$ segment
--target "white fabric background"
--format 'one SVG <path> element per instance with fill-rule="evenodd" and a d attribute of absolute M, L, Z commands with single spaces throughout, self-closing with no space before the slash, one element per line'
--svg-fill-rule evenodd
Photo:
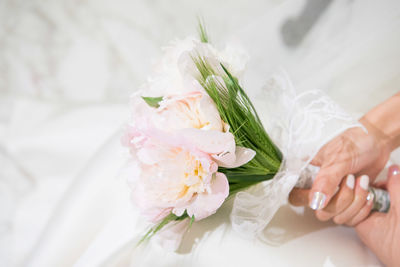
<path fill-rule="evenodd" d="M 282 66 L 288 71 L 299 90 L 318 88 L 326 92 L 349 112 L 358 116 L 400 89 L 400 4 L 396 1 L 333 1 L 298 47 L 288 47 L 282 42 L 281 27 L 285 20 L 299 16 L 306 1 L 271 0 L 267 1 L 161 1 L 5 1 L 0 2 L 0 166 L 0 266 L 97 266 L 101 265 L 138 266 L 218 266 L 222 264 L 237 266 L 342 266 L 379 265 L 378 261 L 358 239 L 352 229 L 316 221 L 308 210 L 294 209 L 288 206 L 281 209 L 265 232 L 272 238 L 270 244 L 243 239 L 230 229 L 228 215 L 231 207 L 229 202 L 216 215 L 195 225 L 178 254 L 166 253 L 153 246 L 134 250 L 134 243 L 143 226 L 129 201 L 129 192 L 122 177 L 117 174 L 127 155 L 119 145 L 118 132 L 128 116 L 127 96 L 143 82 L 161 51 L 160 47 L 172 39 L 194 33 L 198 13 L 205 17 L 213 42 L 218 46 L 230 41 L 242 45 L 251 56 L 243 84 L 254 99 L 268 74 Z M 393 160 L 399 162 L 399 158 L 394 155 Z"/>

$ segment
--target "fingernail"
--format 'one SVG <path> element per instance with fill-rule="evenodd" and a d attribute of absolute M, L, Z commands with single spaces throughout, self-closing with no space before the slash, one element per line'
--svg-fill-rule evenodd
<path fill-rule="evenodd" d="M 362 189 L 367 190 L 368 190 L 369 180 L 369 176 L 367 175 L 362 175 L 360 181 L 360 185 Z"/>
<path fill-rule="evenodd" d="M 326 199 L 326 195 L 320 192 L 315 192 L 312 199 L 310 206 L 311 209 L 316 210 L 321 209 L 323 205 L 324 204 Z"/>
<path fill-rule="evenodd" d="M 355 178 L 354 175 L 350 174 L 347 176 L 346 185 L 351 189 L 355 188 L 354 187 L 355 182 Z"/>
<path fill-rule="evenodd" d="M 400 174 L 400 171 L 398 166 L 397 165 L 393 165 L 389 168 L 388 175 L 389 173 L 389 177 Z"/>
<path fill-rule="evenodd" d="M 369 205 L 373 200 L 374 198 L 374 194 L 372 192 L 368 192 L 370 193 L 368 194 L 366 199 Z"/>

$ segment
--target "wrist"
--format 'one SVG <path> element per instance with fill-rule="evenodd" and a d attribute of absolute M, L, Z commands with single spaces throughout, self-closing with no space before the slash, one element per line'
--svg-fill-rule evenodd
<path fill-rule="evenodd" d="M 364 116 L 359 120 L 366 128 L 377 140 L 380 146 L 385 150 L 389 151 L 389 153 L 395 149 L 400 145 L 400 93 L 398 93 L 381 104 L 377 106 L 371 110 Z"/>
<path fill-rule="evenodd" d="M 386 135 L 375 123 L 368 118 L 368 116 L 365 116 L 361 118 L 359 122 L 366 128 L 368 136 L 373 139 L 375 144 L 378 146 L 379 150 L 381 153 L 381 155 L 386 155 L 390 154 L 393 149 L 392 138 L 389 137 L 391 136 Z"/>

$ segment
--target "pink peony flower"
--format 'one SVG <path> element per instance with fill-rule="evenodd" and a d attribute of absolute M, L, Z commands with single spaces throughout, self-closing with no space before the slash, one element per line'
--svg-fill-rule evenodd
<path fill-rule="evenodd" d="M 142 211 L 154 221 L 160 220 L 171 212 L 180 217 L 186 211 L 189 216 L 194 216 L 196 220 L 200 220 L 214 213 L 222 204 L 229 193 L 229 185 L 225 175 L 217 172 L 217 165 L 208 154 L 198 150 L 194 147 L 189 148 L 183 143 L 179 146 L 170 146 L 165 143 L 159 143 L 147 142 L 144 146 L 138 150 L 137 154 L 139 162 L 135 177 L 131 181 L 133 192 L 132 196 L 134 201 Z"/>
<path fill-rule="evenodd" d="M 220 51 L 210 45 L 191 38 L 187 38 L 166 48 L 164 57 L 156 66 L 155 72 L 141 90 L 132 96 L 132 117 L 122 141 L 129 148 L 134 160 L 131 161 L 129 182 L 132 188 L 132 198 L 140 210 L 154 222 L 158 222 L 172 213 L 180 217 L 184 213 L 198 221 L 215 213 L 229 195 L 229 183 L 225 174 L 218 172 L 218 167 L 233 168 L 238 167 L 250 161 L 256 155 L 253 150 L 236 145 L 234 136 L 229 131 L 229 126 L 222 120 L 215 104 L 197 80 L 200 74 L 193 60 L 193 56 L 203 57 L 215 70 L 215 78 L 219 78 L 224 73 L 221 63 L 230 69 L 235 76 L 243 71 L 247 57 L 231 48 Z M 165 246 L 175 249 L 180 242 L 184 228 L 188 226 L 189 219 L 170 223 L 158 234 Z M 148 105 L 140 96 L 162 97 L 162 101 Z"/>
<path fill-rule="evenodd" d="M 215 105 L 208 95 L 198 90 L 184 95 L 164 97 L 158 108 L 150 107 L 141 99 L 135 99 L 135 111 L 139 116 L 133 119 L 123 140 L 124 144 L 131 148 L 131 152 L 137 156 L 139 162 L 130 182 L 133 190 L 133 200 L 143 212 L 153 221 L 157 221 L 165 217 L 171 212 L 180 216 L 186 211 L 189 216 L 194 216 L 196 220 L 200 220 L 216 212 L 229 194 L 229 184 L 225 174 L 217 172 L 219 166 L 231 168 L 240 166 L 246 163 L 254 157 L 255 152 L 250 149 L 236 146 L 234 136 L 230 133 L 227 125 L 222 121 Z"/>

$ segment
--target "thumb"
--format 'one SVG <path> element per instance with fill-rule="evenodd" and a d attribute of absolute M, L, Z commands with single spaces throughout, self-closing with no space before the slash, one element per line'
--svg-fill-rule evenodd
<path fill-rule="evenodd" d="M 355 228 L 358 235 L 365 245 L 371 249 L 376 253 L 376 251 L 379 247 L 381 245 L 383 236 L 382 233 L 386 230 L 387 226 L 387 218 L 388 214 L 378 212 L 374 212 L 365 220 L 358 224 Z"/>
<path fill-rule="evenodd" d="M 397 213 L 399 212 L 395 209 L 399 209 L 400 205 L 400 175 L 399 166 L 394 165 L 389 168 L 387 186 L 391 200 L 391 206 L 388 214 L 377 212 L 372 213 L 367 219 L 360 223 L 355 227 L 358 234 L 362 241 L 369 247 L 373 250 L 377 248 L 381 242 L 382 236 L 382 232 L 387 231 L 389 226 L 388 221 L 390 217 L 393 213 Z"/>
<path fill-rule="evenodd" d="M 291 205 L 296 206 L 306 206 L 308 203 L 308 198 L 310 190 L 308 189 L 297 188 L 293 188 L 289 195 L 289 201 Z"/>
<path fill-rule="evenodd" d="M 388 177 L 387 188 L 389 193 L 391 205 L 391 208 L 400 208 L 400 169 L 398 165 L 391 165 L 388 172 Z"/>
<path fill-rule="evenodd" d="M 309 204 L 312 209 L 316 210 L 324 208 L 331 199 L 336 192 L 338 187 L 342 180 L 349 172 L 349 167 L 347 161 L 340 161 L 332 164 L 322 165 L 320 170 L 318 173 L 310 191 L 309 198 L 310 201 Z"/>

